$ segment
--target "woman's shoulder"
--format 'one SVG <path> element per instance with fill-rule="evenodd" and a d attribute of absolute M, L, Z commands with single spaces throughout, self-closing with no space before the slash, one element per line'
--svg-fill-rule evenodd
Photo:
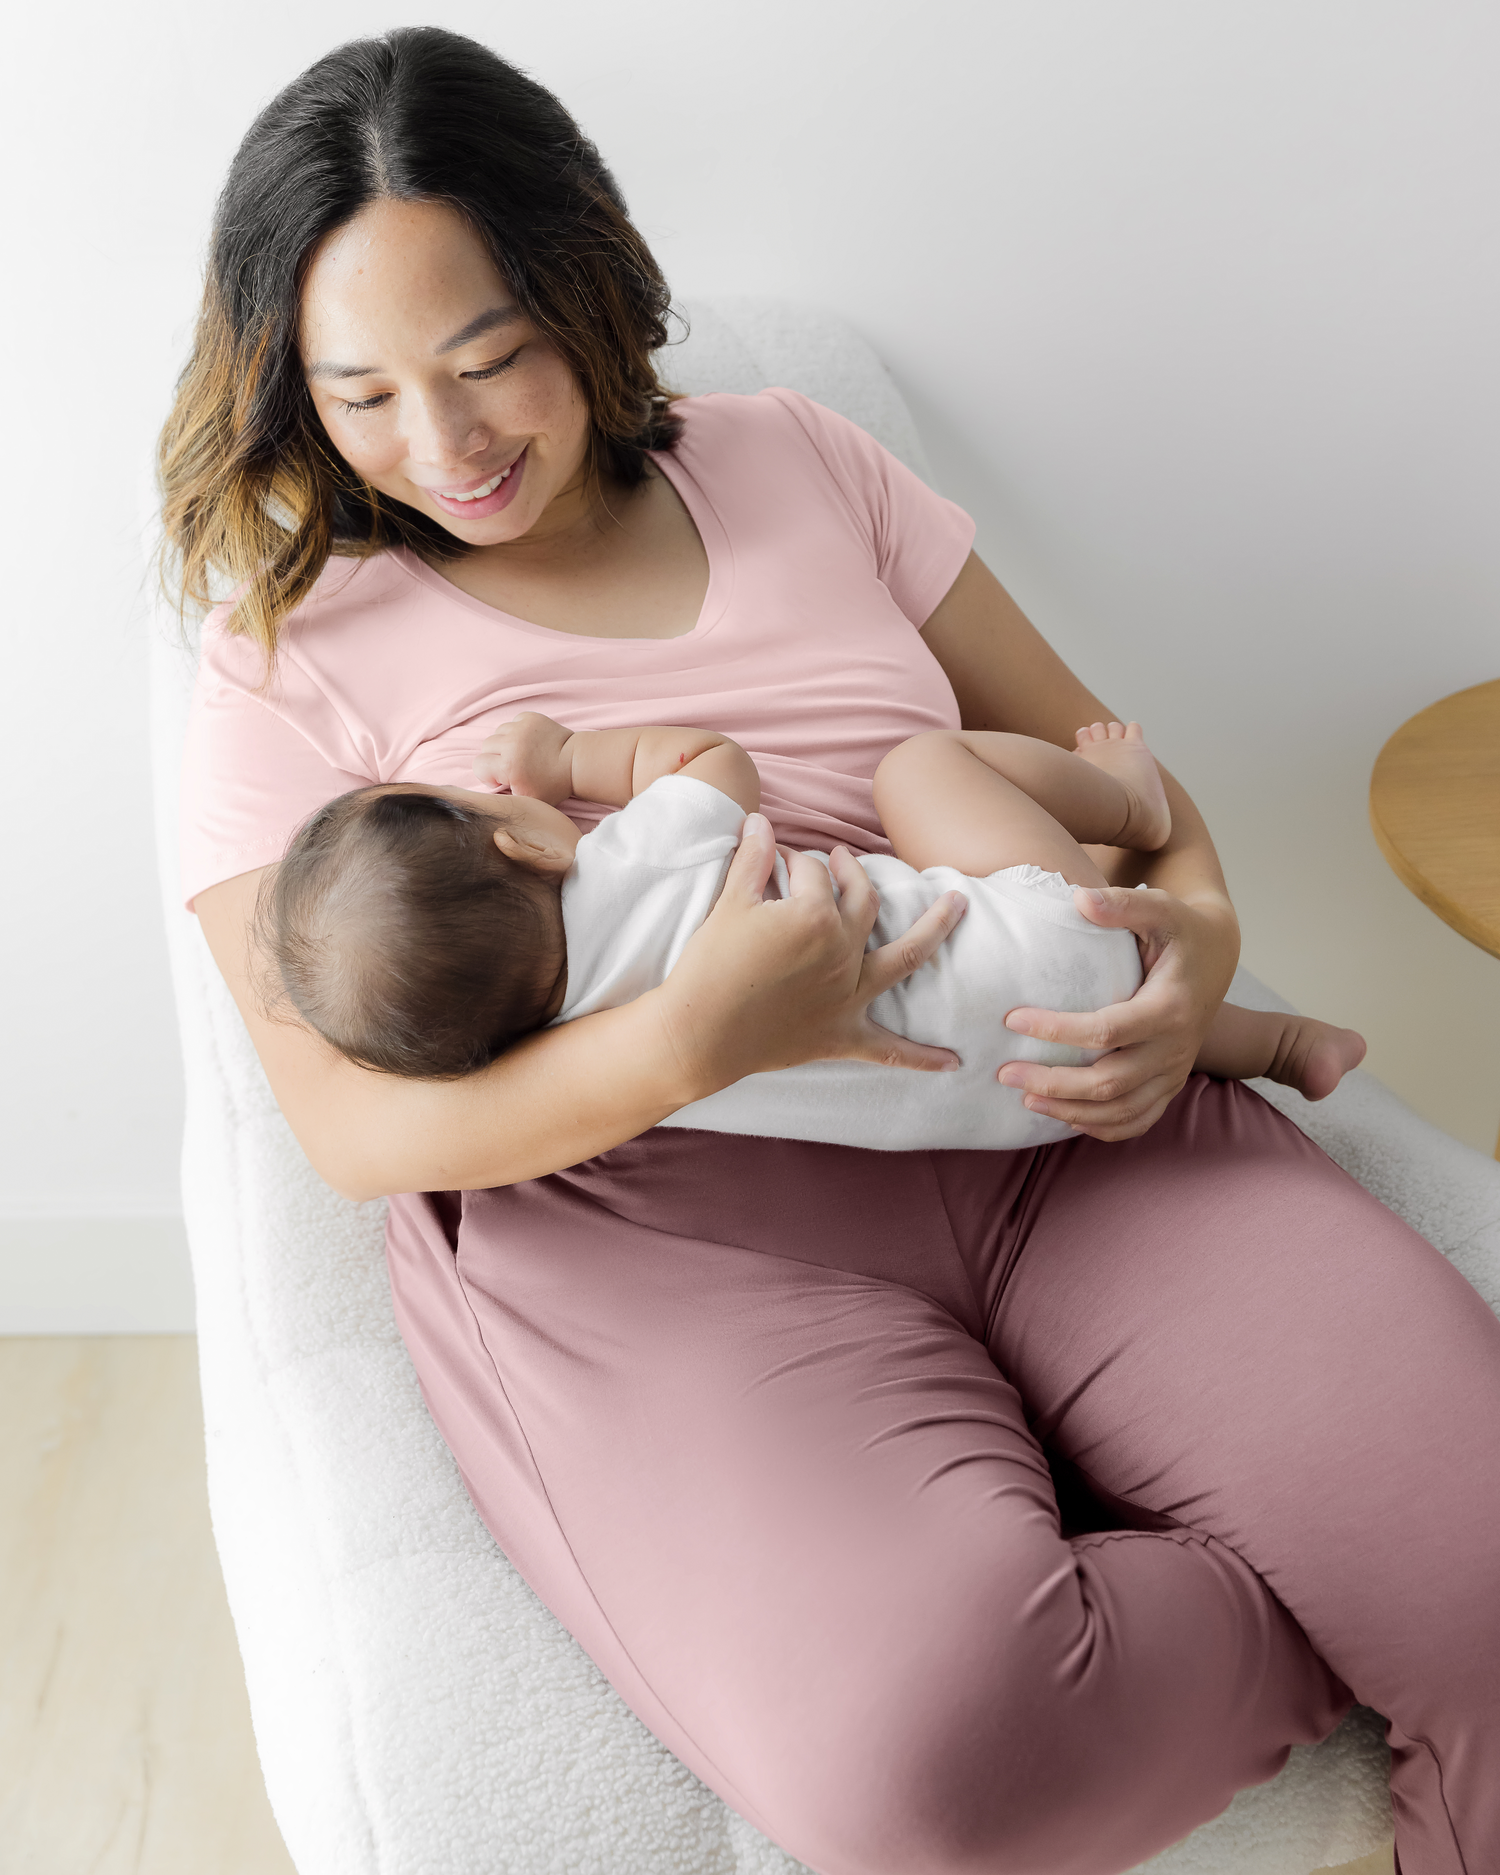
<path fill-rule="evenodd" d="M 333 555 L 299 604 L 280 623 L 274 664 L 297 663 L 299 652 L 313 635 L 323 642 L 355 627 L 365 634 L 383 619 L 398 627 L 403 600 L 411 602 L 421 595 L 402 550 L 397 549 L 357 559 Z M 247 685 L 260 695 L 266 688 L 267 658 L 259 642 L 235 630 L 233 614 L 238 593 L 232 593 L 204 617 L 201 633 L 200 669 L 236 686 Z"/>
<path fill-rule="evenodd" d="M 850 510 L 863 521 L 876 508 L 884 508 L 892 475 L 909 476 L 879 442 L 847 418 L 798 391 L 774 385 L 751 395 L 718 393 L 682 399 L 675 407 L 683 416 L 683 431 L 674 454 L 705 488 L 760 503 L 766 490 L 775 487 L 784 501 Z"/>
<path fill-rule="evenodd" d="M 822 453 L 822 446 L 835 437 L 846 446 L 883 454 L 877 441 L 848 419 L 797 390 L 781 386 L 768 386 L 755 393 L 710 393 L 682 397 L 672 406 L 684 421 L 683 437 L 678 447 L 697 452 L 717 452 L 759 442 L 769 448 L 798 453 Z"/>

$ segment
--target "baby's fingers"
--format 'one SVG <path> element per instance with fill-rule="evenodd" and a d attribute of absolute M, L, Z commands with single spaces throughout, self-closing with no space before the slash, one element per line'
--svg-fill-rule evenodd
<path fill-rule="evenodd" d="M 478 780 L 496 788 L 507 788 L 510 783 L 512 763 L 508 753 L 482 751 L 472 759 L 472 772 Z"/>

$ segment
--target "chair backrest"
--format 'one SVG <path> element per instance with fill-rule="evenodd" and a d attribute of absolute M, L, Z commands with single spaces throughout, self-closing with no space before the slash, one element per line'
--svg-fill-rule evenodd
<path fill-rule="evenodd" d="M 683 308 L 688 329 L 686 337 L 658 354 L 660 369 L 672 387 L 692 395 L 715 391 L 752 394 L 771 385 L 797 390 L 858 424 L 930 485 L 937 486 L 912 417 L 888 371 L 868 342 L 840 317 L 804 305 L 750 298 L 688 301 Z"/>

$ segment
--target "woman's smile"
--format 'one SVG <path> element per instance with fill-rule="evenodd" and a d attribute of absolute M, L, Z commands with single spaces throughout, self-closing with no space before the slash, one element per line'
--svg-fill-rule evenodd
<path fill-rule="evenodd" d="M 466 520 L 484 519 L 501 511 L 515 498 L 522 480 L 528 449 L 524 448 L 509 466 L 482 480 L 458 490 L 427 487 L 423 491 L 445 512 Z"/>

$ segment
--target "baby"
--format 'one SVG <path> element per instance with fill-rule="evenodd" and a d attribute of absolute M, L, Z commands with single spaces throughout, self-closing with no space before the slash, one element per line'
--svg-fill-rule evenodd
<path fill-rule="evenodd" d="M 354 1062 L 411 1077 L 453 1077 L 479 1068 L 531 1030 L 630 1001 L 661 982 L 717 899 L 747 813 L 759 809 L 759 773 L 742 747 L 713 731 L 661 726 L 578 733 L 533 712 L 505 727 L 498 741 L 504 794 L 400 783 L 368 787 L 332 800 L 301 827 L 264 891 L 258 928 L 288 997 L 305 1020 Z M 871 946 L 895 939 L 946 890 L 961 889 L 970 903 L 964 919 L 930 962 L 870 1005 L 875 1022 L 963 1057 L 957 1073 L 904 1075 L 865 1061 L 823 1061 L 747 1078 L 674 1114 L 666 1124 L 876 1147 L 1025 1147 L 1070 1135 L 1065 1123 L 1026 1109 L 1020 1092 L 995 1078 L 1005 1060 L 1088 1063 L 1094 1054 L 1012 1033 L 1003 1019 L 1016 1006 L 1088 1011 L 1128 999 L 1142 979 L 1133 935 L 1093 924 L 1074 905 L 1074 888 L 1106 884 L 1084 843 L 1156 851 L 1171 833 L 1167 794 L 1138 724 L 1081 728 L 1074 751 L 1004 732 L 934 731 L 898 744 L 875 772 L 875 802 L 896 856 L 860 859 L 881 900 Z M 1359 1035 L 1309 1019 L 1223 1005 L 1196 1062 L 1221 1079 L 1267 1075 L 1320 1100 L 1365 1054 Z M 571 797 L 620 808 L 583 837 L 557 804 Z M 784 857 L 767 896 L 787 892 Z"/>

